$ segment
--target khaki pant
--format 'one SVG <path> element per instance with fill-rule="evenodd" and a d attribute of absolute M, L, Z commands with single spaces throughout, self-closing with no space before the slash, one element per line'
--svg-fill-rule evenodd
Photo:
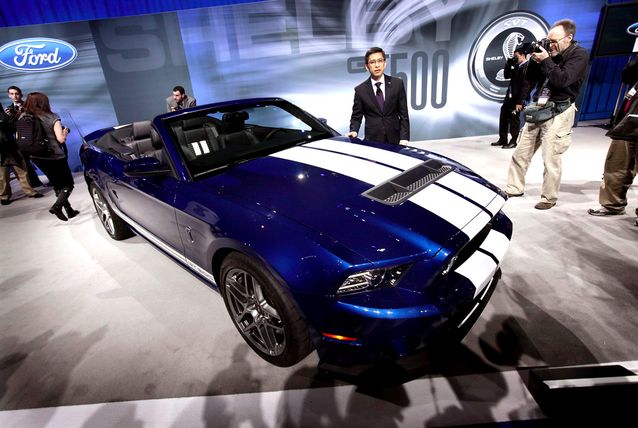
<path fill-rule="evenodd" d="M 638 161 L 638 156 L 637 143 L 621 140 L 612 140 L 605 160 L 603 180 L 599 192 L 599 204 L 611 211 L 624 211 L 627 204 L 627 193 L 637 173 Z"/>
<path fill-rule="evenodd" d="M 0 199 L 5 200 L 10 200 L 12 193 L 10 183 L 10 168 L 12 168 L 19 181 L 20 185 L 27 196 L 32 196 L 37 193 L 29 184 L 26 166 L 23 161 L 20 165 L 0 166 Z"/>
<path fill-rule="evenodd" d="M 540 146 L 544 165 L 543 181 L 541 195 L 541 202 L 555 203 L 558 198 L 562 169 L 561 164 L 561 156 L 569 147 L 571 143 L 571 135 L 576 111 L 576 107 L 573 103 L 568 109 L 551 119 L 541 123 L 526 123 L 519 136 L 516 149 L 512 158 L 508 174 L 508 180 L 506 192 L 512 194 L 519 194 L 525 191 L 525 176 L 534 155 Z"/>

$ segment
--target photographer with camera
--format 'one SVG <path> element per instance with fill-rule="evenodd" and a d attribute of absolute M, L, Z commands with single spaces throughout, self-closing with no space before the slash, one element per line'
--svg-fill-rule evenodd
<path fill-rule="evenodd" d="M 504 77 L 510 81 L 503 103 L 500 110 L 499 125 L 499 140 L 491 144 L 491 146 L 500 146 L 503 148 L 515 148 L 520 130 L 520 113 L 523 109 L 529 94 L 529 90 L 530 86 L 525 77 L 528 63 L 527 58 L 524 52 L 526 45 L 520 45 L 514 51 L 512 58 L 507 59 L 504 69 Z M 508 144 L 507 140 L 508 127 L 512 138 Z"/>
<path fill-rule="evenodd" d="M 538 67 L 540 79 L 537 83 L 542 83 L 541 88 L 536 94 L 537 98 L 536 104 L 528 106 L 525 110 L 526 123 L 519 138 L 517 147 L 512 159 L 508 174 L 508 182 L 505 191 L 509 197 L 523 196 L 525 187 L 525 176 L 533 156 L 540 146 L 544 164 L 543 182 L 540 201 L 535 205 L 536 209 L 544 210 L 552 208 L 556 203 L 560 186 L 561 172 L 561 155 L 569 148 L 576 109 L 575 102 L 584 81 L 588 62 L 588 52 L 574 40 L 577 25 L 570 19 L 562 19 L 553 24 L 546 39 L 537 44 L 531 58 L 534 62 L 530 66 Z"/>
<path fill-rule="evenodd" d="M 185 89 L 181 86 L 175 86 L 172 91 L 172 95 L 166 99 L 167 108 L 167 112 L 171 112 L 179 110 L 196 106 L 196 99 L 185 94 Z"/>

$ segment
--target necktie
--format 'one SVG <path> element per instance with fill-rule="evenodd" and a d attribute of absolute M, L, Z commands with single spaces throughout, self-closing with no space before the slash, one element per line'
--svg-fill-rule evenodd
<path fill-rule="evenodd" d="M 377 102 L 381 110 L 382 111 L 383 111 L 384 105 L 384 100 L 383 93 L 380 87 L 381 87 L 381 82 L 380 82 L 375 83 L 375 84 L 377 88 L 376 91 L 376 96 Z"/>

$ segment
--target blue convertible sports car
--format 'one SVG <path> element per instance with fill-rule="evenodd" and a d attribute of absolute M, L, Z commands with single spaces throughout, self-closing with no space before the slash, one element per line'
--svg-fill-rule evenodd
<path fill-rule="evenodd" d="M 390 145 L 341 137 L 322 121 L 280 98 L 265 98 L 211 104 L 161 115 L 153 120 L 99 130 L 87 135 L 81 153 L 86 179 L 98 216 L 111 238 L 120 240 L 137 233 L 219 290 L 233 322 L 249 346 L 264 359 L 278 366 L 291 366 L 316 349 L 322 361 L 342 365 L 373 362 L 383 358 L 399 358 L 425 348 L 443 337 L 461 339 L 478 317 L 492 293 L 500 275 L 499 264 L 504 258 L 512 233 L 512 223 L 501 211 L 506 195 L 471 170 L 450 159 L 411 147 Z"/>

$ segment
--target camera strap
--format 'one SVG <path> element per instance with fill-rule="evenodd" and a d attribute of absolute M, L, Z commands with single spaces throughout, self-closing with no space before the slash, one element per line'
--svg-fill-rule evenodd
<path fill-rule="evenodd" d="M 546 79 L 538 91 L 539 96 L 538 97 L 537 101 L 537 105 L 542 106 L 544 106 L 548 101 L 551 94 L 551 93 L 550 89 L 546 86 L 548 82 L 549 78 L 546 78 Z"/>

